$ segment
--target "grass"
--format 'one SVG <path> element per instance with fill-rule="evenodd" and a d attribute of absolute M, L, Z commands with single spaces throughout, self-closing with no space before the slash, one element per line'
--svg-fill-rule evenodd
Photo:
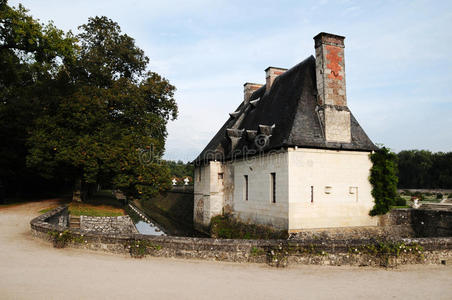
<path fill-rule="evenodd" d="M 404 208 L 410 208 L 410 206 L 408 205 L 401 205 L 399 206 L 391 206 L 391 209 Z"/>
<path fill-rule="evenodd" d="M 89 216 L 95 216 L 99 217 L 112 216 L 119 216 L 124 215 L 124 210 L 119 208 L 112 207 L 107 205 L 93 205 L 85 203 L 71 203 L 69 206 L 69 211 L 70 215 L 77 216 L 82 216 L 80 215 Z"/>
<path fill-rule="evenodd" d="M 54 209 L 55 208 L 57 207 L 51 207 L 49 208 L 43 209 L 38 212 L 41 214 L 43 214 L 48 212 Z"/>
<path fill-rule="evenodd" d="M 85 216 L 95 216 L 99 217 L 112 216 L 121 216 L 125 214 L 125 212 L 119 200 L 116 199 L 112 194 L 110 190 L 102 190 L 94 195 L 88 200 L 84 202 L 73 202 L 69 203 L 69 212 L 71 215 L 78 216 L 84 215 Z M 53 206 L 40 210 L 39 213 L 44 214 L 57 207 L 58 206 Z"/>
<path fill-rule="evenodd" d="M 71 215 L 78 216 L 84 215 L 85 216 L 96 216 L 100 217 L 109 216 L 120 216 L 125 214 L 124 210 L 120 201 L 115 198 L 112 194 L 112 190 L 101 190 L 95 194 L 88 200 L 84 202 L 71 202 L 69 206 L 69 212 Z"/>

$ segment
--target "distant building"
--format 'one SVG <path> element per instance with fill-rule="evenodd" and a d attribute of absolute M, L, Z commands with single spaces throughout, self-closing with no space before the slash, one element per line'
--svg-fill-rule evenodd
<path fill-rule="evenodd" d="M 377 149 L 361 127 L 347 106 L 344 55 L 344 37 L 326 33 L 321 33 L 314 37 L 316 57 L 311 56 L 290 69 L 271 67 L 266 68 L 266 84 L 244 83 L 244 99 L 218 132 L 195 160 L 194 195 L 194 222 L 199 226 L 207 226 L 213 216 L 229 212 L 244 222 L 270 225 L 279 229 L 286 229 L 292 232 L 308 228 L 316 228 L 377 225 L 377 220 L 368 214 L 374 204 L 368 177 L 371 164 L 368 153 Z"/>

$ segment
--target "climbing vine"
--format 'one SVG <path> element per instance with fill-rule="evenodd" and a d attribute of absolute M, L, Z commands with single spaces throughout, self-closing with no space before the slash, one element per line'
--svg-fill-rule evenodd
<path fill-rule="evenodd" d="M 375 204 L 369 214 L 372 216 L 385 214 L 389 211 L 391 206 L 395 205 L 397 197 L 397 187 L 398 179 L 397 174 L 398 170 L 397 165 L 397 155 L 385 147 L 383 147 L 369 155 L 373 164 L 369 180 L 373 187 L 372 194 Z"/>

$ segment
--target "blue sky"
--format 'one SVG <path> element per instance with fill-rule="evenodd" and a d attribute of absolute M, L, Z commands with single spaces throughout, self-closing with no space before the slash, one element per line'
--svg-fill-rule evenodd
<path fill-rule="evenodd" d="M 366 132 L 375 143 L 382 143 L 396 151 L 407 149 L 426 149 L 434 151 L 452 151 L 452 1 L 246 1 L 126 1 L 97 1 L 28 0 L 24 1 L 10 1 L 11 5 L 24 4 L 33 16 L 44 22 L 51 20 L 61 29 L 76 31 L 77 26 L 86 23 L 89 16 L 104 15 L 119 23 L 123 31 L 136 39 L 136 43 L 150 56 L 152 70 L 161 74 L 177 87 L 176 98 L 180 111 L 179 119 L 169 124 L 165 159 L 193 160 L 243 99 L 243 82 L 263 83 L 265 79 L 265 67 L 272 66 L 290 68 L 307 57 L 314 54 L 313 36 L 322 31 L 346 36 L 345 56 L 348 105 Z"/>

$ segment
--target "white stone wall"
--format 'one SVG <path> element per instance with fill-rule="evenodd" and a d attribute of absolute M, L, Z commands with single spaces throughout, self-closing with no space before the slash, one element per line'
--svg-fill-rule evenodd
<path fill-rule="evenodd" d="M 234 215 L 239 219 L 245 222 L 269 225 L 279 229 L 288 229 L 288 152 L 282 152 L 240 161 L 233 163 L 233 179 L 234 183 L 233 200 L 233 207 Z M 276 173 L 276 203 L 272 203 L 271 196 L 271 173 Z M 248 200 L 245 200 L 245 182 L 244 175 L 248 175 Z"/>
<path fill-rule="evenodd" d="M 323 150 L 315 149 L 289 149 L 288 155 L 289 167 L 288 175 L 289 179 L 289 231 L 295 231 L 300 229 L 313 228 L 342 227 L 353 226 L 377 226 L 377 218 L 367 215 L 375 203 L 371 194 L 371 186 L 368 179 L 370 174 L 371 163 L 368 152 Z M 313 189 L 313 202 L 311 202 L 311 185 Z"/>
<path fill-rule="evenodd" d="M 222 214 L 224 203 L 224 179 L 220 178 L 219 174 L 224 174 L 224 165 L 220 162 L 212 161 L 207 165 L 195 168 L 194 189 L 194 222 L 205 226 L 209 225 L 211 217 Z M 201 171 L 201 177 L 199 175 Z"/>

